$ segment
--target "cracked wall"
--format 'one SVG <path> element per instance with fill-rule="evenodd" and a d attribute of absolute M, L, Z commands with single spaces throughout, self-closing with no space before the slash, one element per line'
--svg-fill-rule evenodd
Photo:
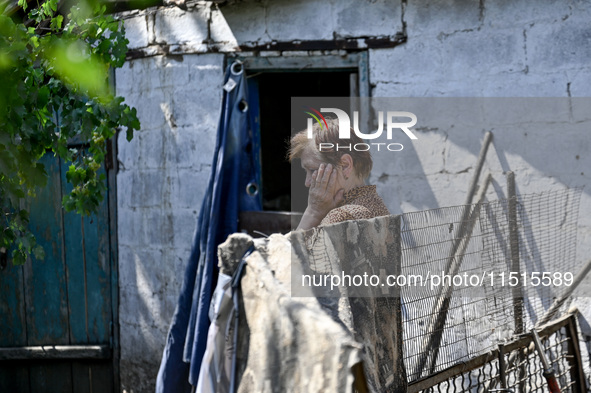
<path fill-rule="evenodd" d="M 122 388 L 130 392 L 152 392 L 167 332 L 178 295 L 201 200 L 208 179 L 221 98 L 224 53 L 233 53 L 238 46 L 262 46 L 278 42 L 395 36 L 406 32 L 407 42 L 392 48 L 368 49 L 371 92 L 374 97 L 583 97 L 591 95 L 591 2 L 575 0 L 557 1 L 463 0 L 420 1 L 354 0 L 333 1 L 241 0 L 218 8 L 210 2 L 188 2 L 184 10 L 175 6 L 122 13 L 133 57 L 116 74 L 117 92 L 136 108 L 143 127 L 131 143 L 119 139 L 118 211 Z M 431 125 L 416 129 L 421 143 L 405 144 L 405 153 L 384 164 L 387 169 L 371 175 L 393 213 L 462 204 L 485 130 L 475 127 L 471 133 Z M 494 130 L 495 140 L 485 167 L 495 177 L 489 198 L 505 196 L 504 170 L 516 170 L 519 193 L 591 184 L 591 140 L 586 133 L 564 136 L 559 133 L 560 125 L 549 121 L 545 126 L 528 129 L 518 136 L 507 130 Z M 586 213 L 591 207 L 590 189 L 584 191 L 581 203 L 578 257 L 581 261 L 591 255 L 591 220 Z M 257 53 L 264 56 L 305 55 L 309 52 L 290 53 L 274 51 Z M 583 301 L 577 304 L 591 321 L 591 303 Z"/>
<path fill-rule="evenodd" d="M 210 173 L 221 95 L 219 87 L 223 80 L 222 55 L 204 54 L 175 57 L 155 57 L 128 62 L 116 72 L 118 94 L 125 96 L 128 103 L 137 108 L 142 128 L 128 144 L 123 133 L 119 134 L 119 171 L 117 176 L 120 298 L 121 387 L 135 392 L 152 392 L 168 328 L 177 300 L 201 201 Z"/>

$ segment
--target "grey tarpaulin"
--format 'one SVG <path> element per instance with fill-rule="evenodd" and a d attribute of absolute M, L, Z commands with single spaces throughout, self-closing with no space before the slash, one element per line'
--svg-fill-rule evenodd
<path fill-rule="evenodd" d="M 353 376 L 350 368 L 362 359 L 369 389 L 374 392 L 404 392 L 406 388 L 406 376 L 402 353 L 402 337 L 399 294 L 391 293 L 384 297 L 354 297 L 352 292 L 339 299 L 318 299 L 310 288 L 299 288 L 295 298 L 291 280 L 303 272 L 323 265 L 334 272 L 342 268 L 350 272 L 356 269 L 374 270 L 395 273 L 400 254 L 400 245 L 396 243 L 396 232 L 400 230 L 400 218 L 395 215 L 365 220 L 349 221 L 304 232 L 297 231 L 285 236 L 275 234 L 266 239 L 253 240 L 245 234 L 233 234 L 219 249 L 220 271 L 228 275 L 232 273 L 247 248 L 254 242 L 255 250 L 247 259 L 241 283 L 242 298 L 237 351 L 237 392 L 352 392 Z"/>
<path fill-rule="evenodd" d="M 290 392 L 297 393 L 334 392 L 353 393 L 353 375 L 350 368 L 360 361 L 361 347 L 343 327 L 322 310 L 315 297 L 291 298 L 289 289 L 290 271 L 290 241 L 283 235 L 272 235 L 269 239 L 256 240 L 255 250 L 247 259 L 241 282 L 242 301 L 237 354 L 238 393 L 263 392 Z M 247 234 L 234 234 L 220 247 L 219 252 L 222 273 L 231 274 L 239 262 L 240 257 L 253 241 Z"/>
<path fill-rule="evenodd" d="M 245 266 L 245 258 L 254 250 L 251 245 L 232 273 L 232 276 L 220 272 L 217 285 L 213 295 L 209 313 L 211 323 L 209 328 L 207 346 L 202 362 L 196 393 L 232 393 L 236 391 L 236 350 L 238 342 L 237 332 L 238 332 L 240 308 L 239 304 L 241 276 Z"/>
<path fill-rule="evenodd" d="M 212 171 L 202 204 L 179 298 L 172 321 L 157 378 L 156 393 L 175 393 L 190 392 L 197 383 L 202 359 L 206 346 L 209 323 L 209 312 L 211 296 L 217 280 L 217 246 L 225 240 L 228 235 L 237 231 L 239 211 L 261 209 L 261 197 L 258 187 L 260 183 L 260 164 L 258 160 L 259 145 L 257 133 L 253 132 L 253 115 L 247 104 L 248 100 L 247 82 L 240 64 L 236 62 L 227 68 L 223 88 L 223 97 L 212 166 Z"/>
<path fill-rule="evenodd" d="M 348 326 L 356 340 L 364 345 L 363 357 L 365 374 L 368 386 L 373 392 L 405 392 L 407 384 L 406 373 L 403 360 L 401 302 L 399 288 L 395 286 L 376 286 L 339 287 L 340 298 L 325 298 L 323 302 L 324 307 L 334 318 Z M 367 274 L 381 277 L 400 274 L 401 259 L 400 236 L 401 223 L 400 216 L 384 216 L 366 220 L 353 220 L 305 231 L 291 232 L 292 256 L 292 263 L 307 264 L 312 272 L 319 274 L 346 274 L 360 276 Z M 307 288 L 298 286 L 299 278 L 294 270 L 292 280 L 292 295 L 299 295 Z M 335 296 L 334 292 L 327 295 Z"/>

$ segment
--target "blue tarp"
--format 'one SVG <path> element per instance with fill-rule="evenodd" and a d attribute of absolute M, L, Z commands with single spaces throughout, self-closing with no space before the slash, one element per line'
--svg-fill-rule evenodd
<path fill-rule="evenodd" d="M 212 167 L 212 171 L 202 204 L 180 295 L 168 335 L 157 379 L 156 393 L 176 393 L 191 392 L 192 385 L 197 385 L 202 358 L 205 351 L 209 324 L 208 312 L 212 293 L 218 277 L 217 257 L 217 246 L 225 240 L 228 235 L 237 231 L 238 223 L 238 215 L 240 211 L 261 210 L 261 192 L 253 192 L 260 186 L 260 167 L 258 155 L 260 143 L 254 127 L 254 117 L 248 107 L 248 94 L 247 83 L 241 64 L 235 63 L 226 69 L 223 88 L 223 98 Z"/>

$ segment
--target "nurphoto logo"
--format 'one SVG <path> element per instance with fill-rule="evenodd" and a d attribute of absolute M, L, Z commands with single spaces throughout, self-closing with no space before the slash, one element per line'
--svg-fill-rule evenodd
<path fill-rule="evenodd" d="M 384 119 L 384 111 L 378 111 L 378 128 L 375 132 L 369 133 L 365 133 L 360 130 L 359 123 L 359 111 L 353 111 L 353 127 L 351 127 L 351 121 L 349 115 L 344 110 L 337 108 L 320 108 L 320 111 L 310 107 L 305 107 L 305 113 L 313 117 L 307 119 L 307 135 L 309 139 L 313 139 L 313 125 L 314 119 L 319 124 L 322 130 L 328 129 L 328 125 L 326 120 L 322 113 L 332 113 L 337 116 L 338 124 L 339 139 L 346 140 L 351 138 L 351 129 L 360 138 L 364 140 L 373 140 L 381 137 L 385 127 L 387 140 L 391 142 L 393 135 L 393 130 L 400 129 L 412 140 L 418 139 L 411 129 L 417 122 L 417 117 L 414 113 L 402 111 L 387 111 Z M 349 143 L 337 143 L 336 146 L 332 143 L 319 143 L 318 147 L 319 151 L 325 151 L 334 149 L 338 150 L 346 150 L 367 151 L 373 148 L 379 151 L 381 147 L 391 151 L 401 151 L 405 147 L 400 143 L 395 143 L 373 142 L 371 143 L 357 143 L 353 144 Z M 405 118 L 411 120 L 401 122 L 400 120 Z"/>

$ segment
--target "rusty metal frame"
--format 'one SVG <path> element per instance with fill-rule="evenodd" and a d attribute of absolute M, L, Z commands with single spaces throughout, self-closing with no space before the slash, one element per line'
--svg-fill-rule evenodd
<path fill-rule="evenodd" d="M 454 377 L 479 368 L 490 362 L 498 359 L 499 355 L 499 349 L 495 349 L 488 353 L 478 356 L 467 361 L 450 367 L 437 373 L 413 382 L 408 387 L 407 393 L 416 393 L 435 386 Z M 572 350 L 570 361 L 573 363 L 573 372 L 578 375 L 573 379 L 581 392 L 586 391 L 585 375 L 582 366 L 582 361 L 579 349 L 579 342 L 576 327 L 576 314 L 568 314 L 556 320 L 541 327 L 538 331 L 541 336 L 548 336 L 560 330 L 561 328 L 566 327 L 570 339 L 569 348 L 569 352 Z M 506 353 L 517 350 L 521 348 L 526 355 L 529 350 L 530 345 L 533 341 L 531 335 L 524 335 L 516 339 L 503 345 L 503 351 Z"/>

